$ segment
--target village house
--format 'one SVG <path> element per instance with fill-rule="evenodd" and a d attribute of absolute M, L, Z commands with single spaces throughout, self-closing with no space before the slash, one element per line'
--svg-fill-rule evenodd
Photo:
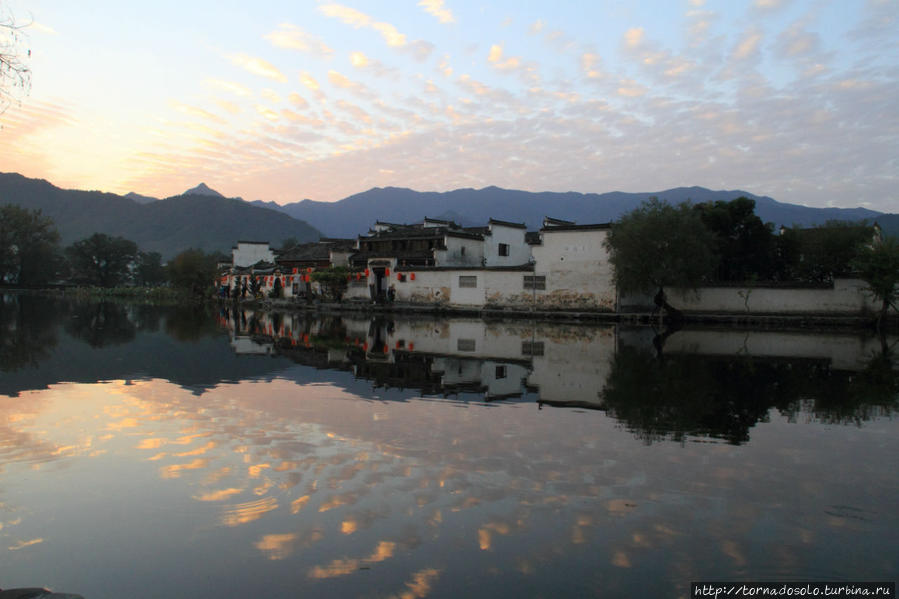
<path fill-rule="evenodd" d="M 612 223 L 582 224 L 546 217 L 539 231 L 527 231 L 525 224 L 491 219 L 482 227 L 463 227 L 451 221 L 428 218 L 417 224 L 375 223 L 367 234 L 352 240 L 323 239 L 276 253 L 264 242 L 240 241 L 232 252 L 232 263 L 220 274 L 222 293 L 244 298 L 257 294 L 294 299 L 322 298 L 321 285 L 313 280 L 313 272 L 341 265 L 349 270 L 343 301 L 365 303 L 392 303 L 442 308 L 590 312 L 653 311 L 652 299 L 638 294 L 620 298 L 614 279 L 614 273 L 605 244 Z M 711 285 L 697 289 L 669 289 L 669 302 L 683 312 L 754 313 L 824 313 L 857 314 L 877 309 L 863 282 L 841 273 L 833 273 L 831 282 L 817 288 L 749 283 L 742 285 Z M 880 232 L 874 228 L 871 233 L 875 244 Z"/>

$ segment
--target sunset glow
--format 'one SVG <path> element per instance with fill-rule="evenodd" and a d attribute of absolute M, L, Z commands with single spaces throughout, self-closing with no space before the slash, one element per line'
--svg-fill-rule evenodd
<path fill-rule="evenodd" d="M 204 181 L 225 195 L 287 203 L 307 198 L 331 202 L 376 186 L 404 186 L 424 191 L 493 186 L 534 191 L 637 192 L 696 185 L 717 189 L 741 189 L 808 206 L 860 206 L 896 212 L 899 108 L 899 3 L 887 0 L 824 2 L 796 0 L 645 2 L 480 3 L 458 0 L 261 3 L 80 3 L 17 0 L 2 3 L 19 23 L 29 23 L 23 48 L 31 51 L 32 88 L 0 116 L 0 171 L 47 179 L 58 186 L 168 197 Z"/>

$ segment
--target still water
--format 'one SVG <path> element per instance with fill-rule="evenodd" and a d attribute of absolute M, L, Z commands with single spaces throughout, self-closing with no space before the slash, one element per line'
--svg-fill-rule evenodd
<path fill-rule="evenodd" d="M 879 340 L 861 335 L 695 330 L 676 331 L 660 348 L 652 330 L 512 321 L 343 318 L 114 304 L 79 304 L 7 294 L 0 308 L 0 587 L 43 586 L 96 599 L 128 597 L 684 597 L 697 580 L 895 580 L 899 567 L 899 365 Z"/>

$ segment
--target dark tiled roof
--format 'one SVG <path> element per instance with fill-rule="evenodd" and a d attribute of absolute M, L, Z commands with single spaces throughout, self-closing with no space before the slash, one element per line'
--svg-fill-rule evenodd
<path fill-rule="evenodd" d="M 331 247 L 327 244 L 315 243 L 307 243 L 295 246 L 281 253 L 278 258 L 279 262 L 320 260 L 329 260 Z"/>
<path fill-rule="evenodd" d="M 603 230 L 610 229 L 613 223 L 599 223 L 597 224 L 588 224 L 578 225 L 574 224 L 566 225 L 557 225 L 543 228 L 539 231 L 546 233 L 572 231 Z"/>
<path fill-rule="evenodd" d="M 495 224 L 503 226 L 515 228 L 526 229 L 526 225 L 523 223 L 516 223 L 490 218 L 488 222 L 490 224 Z"/>
<path fill-rule="evenodd" d="M 574 225 L 575 223 L 574 221 L 570 221 L 544 216 L 544 228 L 547 225 L 555 226 L 568 225 Z"/>

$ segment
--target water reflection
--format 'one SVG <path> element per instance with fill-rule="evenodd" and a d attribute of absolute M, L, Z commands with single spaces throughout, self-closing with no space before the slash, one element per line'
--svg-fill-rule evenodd
<path fill-rule="evenodd" d="M 879 415 L 895 408 L 893 360 L 869 362 L 868 353 L 880 343 L 856 338 L 791 335 L 733 338 L 727 334 L 683 331 L 670 337 L 661 363 L 645 330 L 512 322 L 312 318 L 238 311 L 217 313 L 220 330 L 194 326 L 181 343 L 166 333 L 178 319 L 163 311 L 155 331 L 137 329 L 132 343 L 93 346 L 61 329 L 48 356 L 35 368 L 19 368 L 0 403 L 2 466 L 0 479 L 0 582 L 4 587 L 43 584 L 96 597 L 217 596 L 331 596 L 685 596 L 691 579 L 878 579 L 895 572 L 897 427 Z M 83 353 L 82 365 L 102 361 L 92 372 L 58 371 Z M 865 426 L 819 426 L 821 414 Z M 842 388 L 856 397 L 840 408 L 830 405 Z M 752 356 L 725 357 L 737 346 L 753 350 Z M 652 443 L 667 439 L 728 442 Z M 60 326 L 70 312 L 55 310 Z M 753 388 L 725 391 L 727 383 Z"/>
<path fill-rule="evenodd" d="M 294 364 L 345 372 L 371 383 L 371 389 L 397 389 L 407 392 L 401 397 L 436 396 L 462 401 L 525 401 L 547 406 L 602 410 L 646 443 L 704 437 L 740 444 L 749 441 L 751 428 L 767 419 L 772 408 L 792 421 L 807 415 L 827 423 L 859 424 L 896 411 L 899 382 L 896 354 L 889 351 L 898 340 L 853 335 L 758 331 L 683 330 L 666 337 L 663 352 L 653 330 L 644 328 L 452 319 L 321 316 L 223 308 L 215 312 L 201 305 L 167 309 L 137 304 L 73 303 L 28 296 L 5 296 L 2 305 L 2 369 L 13 374 L 0 382 L 0 393 L 14 394 L 27 389 L 47 387 L 61 380 L 80 381 L 157 378 L 173 381 L 198 393 L 222 383 L 252 377 L 273 378 Z M 78 341 L 111 354 L 85 354 Z M 219 340 L 227 333 L 231 350 Z"/>

